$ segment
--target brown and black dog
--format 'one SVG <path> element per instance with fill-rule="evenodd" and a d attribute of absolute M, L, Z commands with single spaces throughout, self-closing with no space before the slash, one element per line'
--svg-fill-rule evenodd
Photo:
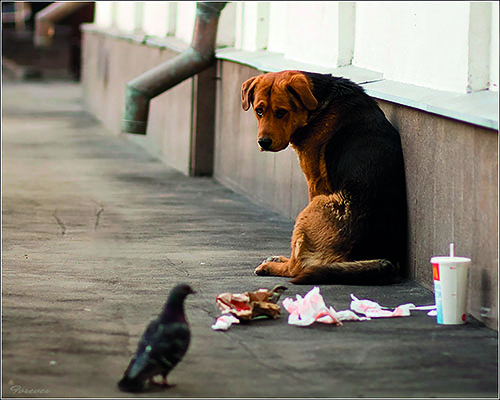
<path fill-rule="evenodd" d="M 360 86 L 347 79 L 326 74 L 319 74 L 301 71 L 284 71 L 252 77 L 241 85 L 242 107 L 246 112 L 252 104 L 258 123 L 258 144 L 261 151 L 280 152 L 290 144 L 296 152 L 308 184 L 309 204 L 297 217 L 292 237 L 290 257 L 270 257 L 255 269 L 255 274 L 293 277 L 291 282 L 299 284 L 321 284 L 330 283 L 362 285 L 389 284 L 400 281 L 406 254 L 407 211 L 405 175 L 403 155 L 399 133 L 386 118 L 374 99 L 367 95 Z"/>

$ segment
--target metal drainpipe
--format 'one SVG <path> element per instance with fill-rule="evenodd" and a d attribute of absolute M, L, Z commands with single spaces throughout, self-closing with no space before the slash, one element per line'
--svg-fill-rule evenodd
<path fill-rule="evenodd" d="M 197 2 L 196 17 L 192 42 L 190 47 L 178 56 L 159 65 L 128 82 L 126 86 L 125 101 L 125 110 L 121 128 L 123 132 L 146 135 L 150 100 L 185 80 L 207 68 L 215 61 L 215 49 L 218 21 L 222 10 L 228 2 Z"/>
<path fill-rule="evenodd" d="M 54 24 L 77 10 L 89 4 L 88 2 L 57 2 L 59 3 L 54 3 L 46 7 L 37 13 L 35 17 L 35 28 L 34 41 L 35 47 L 49 47 L 52 43 L 52 39 L 54 35 Z"/>

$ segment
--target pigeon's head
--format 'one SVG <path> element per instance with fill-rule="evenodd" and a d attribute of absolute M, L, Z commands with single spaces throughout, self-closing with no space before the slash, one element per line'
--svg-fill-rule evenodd
<path fill-rule="evenodd" d="M 172 289 L 170 293 L 167 301 L 163 310 L 162 315 L 167 318 L 177 318 L 184 315 L 184 302 L 186 298 L 189 294 L 194 294 L 195 292 L 189 285 L 185 284 L 179 284 Z"/>
<path fill-rule="evenodd" d="M 195 294 L 196 292 L 187 284 L 179 284 L 173 288 L 171 292 L 171 296 L 176 298 L 183 299 L 189 295 L 190 294 Z"/>

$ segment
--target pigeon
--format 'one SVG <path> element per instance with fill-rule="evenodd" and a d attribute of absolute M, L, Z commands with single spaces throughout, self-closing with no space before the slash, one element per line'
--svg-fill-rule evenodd
<path fill-rule="evenodd" d="M 167 383 L 167 375 L 181 360 L 187 351 L 190 343 L 190 330 L 184 312 L 184 302 L 187 295 L 196 293 L 188 284 L 179 284 L 172 289 L 165 305 L 158 317 L 150 322 L 140 340 L 136 352 L 131 359 L 122 379 L 118 383 L 119 389 L 126 392 L 139 392 L 145 389 L 147 383 L 158 384 L 152 379 L 160 374 L 163 378 L 162 386 L 166 388 L 173 386 Z"/>

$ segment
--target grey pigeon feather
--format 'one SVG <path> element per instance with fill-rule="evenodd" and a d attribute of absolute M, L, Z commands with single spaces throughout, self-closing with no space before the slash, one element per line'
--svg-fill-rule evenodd
<path fill-rule="evenodd" d="M 147 382 L 153 382 L 153 378 L 158 375 L 163 376 L 163 386 L 169 387 L 166 377 L 169 373 L 181 360 L 187 351 L 190 341 L 190 330 L 184 313 L 184 300 L 190 294 L 195 293 L 189 285 L 179 284 L 173 288 L 163 309 L 159 316 L 149 323 L 138 344 L 137 350 L 130 361 L 122 379 L 118 383 L 119 390 L 129 392 L 139 392 L 144 390 Z"/>

